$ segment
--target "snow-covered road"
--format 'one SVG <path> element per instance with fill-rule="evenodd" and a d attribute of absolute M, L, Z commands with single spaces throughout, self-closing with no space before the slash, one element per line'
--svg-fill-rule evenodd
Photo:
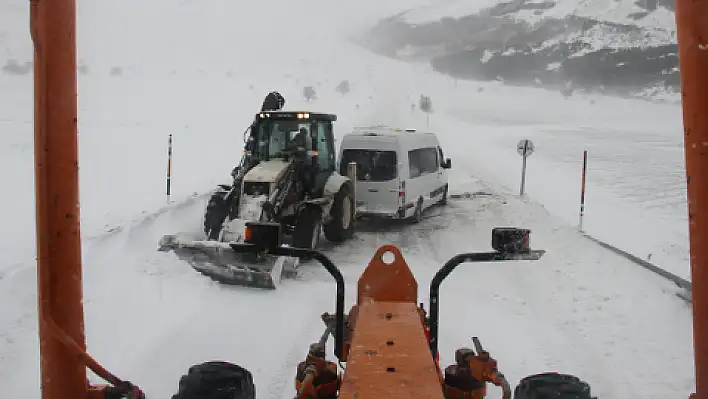
<path fill-rule="evenodd" d="M 341 39 L 366 23 L 413 5 L 399 0 L 381 1 L 367 7 L 349 0 L 334 5 L 323 0 L 269 1 L 250 4 L 246 14 L 237 3 L 222 1 L 205 3 L 131 0 L 118 3 L 105 1 L 81 3 L 79 55 L 87 70 L 80 75 L 80 134 L 82 221 L 84 239 L 86 328 L 90 352 L 115 373 L 144 387 L 151 398 L 169 397 L 187 366 L 207 359 L 224 359 L 242 364 L 254 372 L 260 398 L 292 398 L 294 367 L 322 330 L 319 314 L 333 309 L 335 287 L 324 270 L 311 265 L 273 292 L 224 287 L 205 278 L 171 255 L 155 251 L 160 236 L 180 231 L 199 231 L 205 198 L 191 196 L 226 180 L 241 151 L 241 132 L 268 91 L 281 90 L 290 106 L 338 113 L 337 135 L 355 126 L 386 123 L 402 127 L 425 127 L 426 117 L 409 109 L 422 93 L 431 96 L 435 111 L 429 119 L 453 165 L 450 183 L 452 192 L 481 191 L 491 194 L 432 210 L 420 226 L 394 226 L 384 231 L 362 229 L 352 243 L 325 249 L 349 281 L 349 306 L 357 278 L 378 246 L 389 242 L 401 247 L 419 281 L 422 301 L 427 302 L 427 284 L 439 266 L 456 253 L 489 249 L 491 228 L 500 225 L 532 228 L 532 246 L 549 251 L 539 262 L 460 266 L 441 289 L 441 361 L 451 362 L 454 348 L 469 344 L 470 335 L 479 336 L 512 382 L 532 373 L 550 370 L 570 372 L 590 382 L 601 398 L 648 398 L 685 397 L 694 387 L 690 310 L 675 294 L 677 287 L 590 242 L 573 228 L 578 209 L 581 150 L 590 151 L 586 229 L 642 256 L 652 252 L 658 264 L 678 274 L 687 269 L 685 206 L 682 201 L 679 107 L 602 97 L 573 97 L 565 101 L 557 92 L 452 81 L 431 72 L 428 67 L 382 59 Z M 6 227 L 0 234 L 0 384 L 6 397 L 39 397 L 32 166 L 32 77 L 7 75 L 0 76 L 0 170 L 0 186 L 9 189 L 0 211 Z M 514 148 L 519 138 L 532 138 L 538 148 L 530 160 L 526 199 L 515 198 L 521 160 Z M 164 207 L 164 183 L 168 134 L 175 136 L 172 206 Z M 25 29 L 17 7 L 0 14 L 0 25 Z M 31 49 L 27 43 L 7 48 L 12 57 L 29 60 Z M 299 99 L 305 85 L 316 87 L 319 99 L 310 105 Z M 335 93 L 333 88 L 346 78 L 353 88 L 347 97 Z M 263 28 L 252 20 L 293 28 L 285 34 Z M 253 41 L 254 30 L 263 35 L 261 41 Z"/>
<path fill-rule="evenodd" d="M 469 336 L 479 336 L 512 382 L 537 371 L 556 370 L 574 373 L 589 381 L 599 397 L 663 398 L 692 389 L 690 309 L 674 295 L 676 287 L 595 245 L 535 204 L 524 202 L 460 172 L 453 179 L 467 191 L 490 193 L 468 200 L 453 201 L 445 208 L 432 209 L 418 226 L 397 225 L 376 233 L 364 227 L 353 242 L 325 250 L 343 272 L 348 283 L 348 304 L 353 300 L 356 279 L 378 246 L 388 242 L 400 246 L 419 282 L 421 300 L 427 304 L 427 286 L 435 271 L 455 253 L 488 250 L 492 226 L 524 226 L 532 229 L 532 246 L 549 252 L 538 262 L 515 262 L 460 266 L 441 288 L 441 361 L 451 362 L 454 348 L 469 344 Z M 151 397 L 167 397 L 174 392 L 179 375 L 190 365 L 210 358 L 235 361 L 253 370 L 261 398 L 291 398 L 295 367 L 323 329 L 318 315 L 333 310 L 335 287 L 325 270 L 308 264 L 297 280 L 287 280 L 276 292 L 221 286 L 202 276 L 172 255 L 156 251 L 156 242 L 162 234 L 177 231 L 198 231 L 203 198 L 94 241 L 86 247 L 86 302 L 88 343 L 93 355 L 118 374 L 140 384 Z M 27 307 L 16 307 L 12 319 L 26 322 L 23 329 L 6 325 L 4 338 L 14 344 L 4 347 L 0 371 L 6 392 L 14 397 L 36 396 L 38 372 L 34 311 Z M 33 303 L 32 292 L 6 290 L 10 283 L 0 280 L 3 303 Z"/>

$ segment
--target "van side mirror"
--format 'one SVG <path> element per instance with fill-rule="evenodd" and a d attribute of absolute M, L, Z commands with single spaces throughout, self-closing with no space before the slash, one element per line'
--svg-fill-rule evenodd
<path fill-rule="evenodd" d="M 444 164 L 441 165 L 443 169 L 450 169 L 451 167 L 451 160 L 452 159 L 448 158 L 442 163 Z"/>

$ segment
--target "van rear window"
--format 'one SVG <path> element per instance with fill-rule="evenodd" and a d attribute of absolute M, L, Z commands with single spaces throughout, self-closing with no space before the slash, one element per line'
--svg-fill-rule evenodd
<path fill-rule="evenodd" d="M 352 162 L 357 163 L 357 181 L 363 181 L 380 182 L 394 180 L 397 176 L 397 155 L 395 151 L 366 150 L 352 149 L 343 151 L 340 167 L 340 174 L 346 175 L 347 171 L 347 165 Z"/>

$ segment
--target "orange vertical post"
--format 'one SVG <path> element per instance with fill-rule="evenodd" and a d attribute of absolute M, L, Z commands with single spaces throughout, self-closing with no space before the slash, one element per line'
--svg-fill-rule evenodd
<path fill-rule="evenodd" d="M 708 399 L 708 245 L 708 175 L 708 2 L 695 0 L 676 0 L 676 13 L 683 110 L 685 150 L 688 194 L 688 202 L 691 261 L 694 343 L 696 378 L 696 399 Z"/>
<path fill-rule="evenodd" d="M 35 162 L 39 325 L 42 399 L 83 399 L 87 397 L 86 368 L 79 358 L 57 338 L 57 327 L 84 350 L 85 344 L 82 296 L 81 250 L 79 216 L 77 117 L 76 34 L 76 0 L 30 0 L 30 32 L 34 43 L 35 105 Z"/>

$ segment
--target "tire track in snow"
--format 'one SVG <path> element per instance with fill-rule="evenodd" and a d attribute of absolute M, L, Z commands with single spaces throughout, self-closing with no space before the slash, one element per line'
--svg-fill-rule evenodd
<path fill-rule="evenodd" d="M 311 320 L 312 324 L 308 324 L 309 328 L 300 330 L 299 334 L 292 340 L 293 344 L 283 358 L 283 362 L 277 369 L 277 371 L 268 385 L 268 397 L 271 399 L 289 399 L 293 397 L 292 391 L 288 391 L 288 389 L 294 390 L 294 384 L 297 365 L 306 358 L 309 349 L 309 345 L 302 346 L 301 343 L 308 342 L 314 343 L 320 338 L 315 331 L 315 326 L 319 319 Z M 330 338 L 328 347 L 332 348 L 333 342 Z M 322 322 L 322 330 L 324 332 L 324 325 Z"/>

